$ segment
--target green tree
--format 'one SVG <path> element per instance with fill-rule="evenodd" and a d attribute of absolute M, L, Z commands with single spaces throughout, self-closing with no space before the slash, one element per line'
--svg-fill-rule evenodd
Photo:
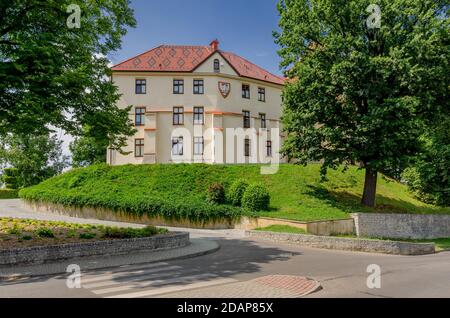
<path fill-rule="evenodd" d="M 85 167 L 94 164 L 105 163 L 107 154 L 108 141 L 102 143 L 102 142 L 92 137 L 83 136 L 77 138 L 71 143 L 69 147 L 72 155 L 72 167 Z"/>
<path fill-rule="evenodd" d="M 118 109 L 116 103 L 120 96 L 117 88 L 108 78 L 110 71 L 108 64 L 107 54 L 120 48 L 121 38 L 127 31 L 127 27 L 135 27 L 135 20 L 128 0 L 108 0 L 86 1 L 60 0 L 12 0 L 0 2 L 0 137 L 10 133 L 23 136 L 46 135 L 52 127 L 57 127 L 74 136 L 82 136 L 84 127 L 88 126 L 102 135 L 107 137 L 111 148 L 119 150 L 125 145 L 124 137 L 134 133 L 127 116 L 129 109 Z M 71 4 L 79 4 L 80 12 L 79 27 L 73 22 L 77 22 L 76 12 Z M 104 123 L 110 119 L 109 125 Z"/>
<path fill-rule="evenodd" d="M 17 189 L 19 188 L 18 175 L 18 170 L 15 168 L 5 168 L 3 169 L 3 173 L 1 176 L 1 180 L 7 189 Z"/>
<path fill-rule="evenodd" d="M 11 183 L 15 189 L 34 185 L 42 181 L 62 172 L 64 168 L 68 166 L 68 157 L 63 155 L 61 146 L 63 142 L 54 135 L 50 136 L 49 134 L 41 135 L 22 136 L 9 134 L 1 139 L 1 143 L 0 158 L 9 166 L 14 168 L 4 168 L 5 175 L 4 180 L 6 184 Z"/>
<path fill-rule="evenodd" d="M 417 156 L 416 160 L 413 166 L 405 170 L 402 176 L 406 181 L 409 187 L 416 195 L 420 199 L 425 202 L 442 206 L 450 206 L 450 116 L 443 117 L 441 123 L 432 128 L 424 135 L 425 143 L 425 150 Z"/>
<path fill-rule="evenodd" d="M 275 34 L 276 41 L 281 47 L 279 53 L 282 58 L 281 64 L 290 80 L 283 93 L 284 107 L 284 126 L 288 136 L 283 148 L 285 155 L 302 163 L 313 160 L 323 162 L 322 175 L 326 174 L 327 168 L 336 168 L 340 165 L 358 164 L 367 171 L 361 204 L 374 207 L 378 172 L 396 175 L 410 164 L 411 157 L 420 152 L 421 146 L 420 138 L 426 128 L 436 122 L 436 114 L 448 111 L 449 58 L 449 29 L 447 1 L 417 0 L 281 0 L 278 5 L 281 18 L 279 24 L 281 31 Z M 381 9 L 379 19 L 375 8 L 368 6 L 372 3 L 378 4 Z"/>

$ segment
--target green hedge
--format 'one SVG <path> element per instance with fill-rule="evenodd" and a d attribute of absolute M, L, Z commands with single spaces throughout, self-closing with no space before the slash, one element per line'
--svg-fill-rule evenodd
<path fill-rule="evenodd" d="M 19 192 L 18 190 L 6 189 L 0 189 L 0 199 L 14 199 L 19 197 L 18 192 Z"/>
<path fill-rule="evenodd" d="M 205 222 L 219 220 L 231 220 L 239 218 L 244 211 L 240 208 L 227 205 L 215 205 L 209 204 L 206 198 L 207 181 L 197 184 L 189 172 L 189 165 L 180 165 L 184 168 L 184 174 L 178 175 L 183 171 L 174 166 L 169 170 L 164 166 L 133 166 L 111 167 L 104 165 L 96 165 L 87 168 L 77 169 L 45 181 L 39 185 L 21 190 L 19 194 L 22 199 L 33 201 L 41 201 L 68 206 L 102 208 L 127 212 L 133 215 L 143 215 L 163 217 L 168 220 L 188 220 L 192 222 Z"/>

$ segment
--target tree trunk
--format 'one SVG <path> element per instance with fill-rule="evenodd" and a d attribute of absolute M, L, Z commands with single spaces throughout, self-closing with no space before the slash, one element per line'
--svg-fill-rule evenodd
<path fill-rule="evenodd" d="M 375 207 L 376 190 L 377 186 L 377 171 L 367 168 L 366 169 L 366 173 L 365 177 L 364 190 L 362 200 L 362 204 L 369 207 Z"/>

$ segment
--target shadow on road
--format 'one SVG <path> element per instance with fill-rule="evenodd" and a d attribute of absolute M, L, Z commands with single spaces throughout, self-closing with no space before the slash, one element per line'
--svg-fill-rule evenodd
<path fill-rule="evenodd" d="M 287 261 L 293 257 L 302 254 L 278 248 L 263 246 L 255 242 L 249 240 L 227 239 L 215 239 L 220 245 L 220 249 L 214 253 L 198 257 L 168 261 L 166 266 L 178 266 L 177 270 L 169 269 L 166 271 L 162 270 L 157 273 L 152 274 L 149 280 L 148 273 L 142 272 L 142 281 L 139 277 L 139 272 L 133 273 L 134 269 L 118 268 L 110 268 L 94 270 L 86 273 L 98 275 L 109 274 L 115 274 L 111 281 L 127 283 L 132 276 L 133 282 L 144 282 L 148 281 L 148 287 L 152 287 L 152 281 L 161 277 L 166 277 L 170 274 L 169 280 L 166 284 L 163 279 L 157 281 L 157 286 L 161 287 L 173 285 L 184 285 L 199 281 L 206 281 L 219 278 L 228 278 L 240 274 L 250 274 L 260 272 L 263 264 L 279 261 Z M 68 274 L 35 277 L 8 282 L 0 282 L 0 286 L 21 284 L 26 283 L 44 282 L 53 278 L 64 280 L 68 277 Z M 197 276 L 202 275 L 200 280 Z M 143 263 L 138 266 L 142 267 Z"/>

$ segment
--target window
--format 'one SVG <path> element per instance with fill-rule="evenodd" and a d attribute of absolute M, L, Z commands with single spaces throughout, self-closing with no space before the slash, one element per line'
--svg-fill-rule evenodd
<path fill-rule="evenodd" d="M 183 125 L 184 123 L 184 108 L 182 107 L 173 107 L 173 125 Z"/>
<path fill-rule="evenodd" d="M 172 155 L 177 156 L 182 156 L 183 154 L 183 137 L 175 137 L 173 138 L 172 139 Z"/>
<path fill-rule="evenodd" d="M 248 99 L 250 99 L 250 86 L 246 84 L 243 84 L 242 87 L 242 97 Z"/>
<path fill-rule="evenodd" d="M 204 81 L 202 80 L 194 80 L 193 85 L 193 93 L 196 94 L 204 94 Z"/>
<path fill-rule="evenodd" d="M 243 127 L 246 128 L 250 128 L 250 112 L 248 111 L 243 111 Z"/>
<path fill-rule="evenodd" d="M 136 79 L 135 84 L 135 90 L 136 94 L 146 94 L 146 80 L 144 79 Z"/>
<path fill-rule="evenodd" d="M 135 110 L 135 126 L 143 126 L 145 123 L 145 116 L 146 108 L 144 107 L 136 107 Z"/>
<path fill-rule="evenodd" d="M 214 62 L 214 72 L 215 72 L 219 73 L 220 71 L 220 63 L 219 59 L 215 59 Z"/>
<path fill-rule="evenodd" d="M 194 155 L 203 155 L 204 153 L 204 138 L 202 137 L 194 137 Z"/>
<path fill-rule="evenodd" d="M 143 157 L 144 155 L 144 139 L 135 139 L 135 157 Z"/>
<path fill-rule="evenodd" d="M 271 157 L 272 155 L 272 141 L 266 141 L 266 156 Z"/>
<path fill-rule="evenodd" d="M 184 94 L 184 80 L 173 80 L 173 94 Z"/>
<path fill-rule="evenodd" d="M 266 121 L 266 114 L 260 113 L 261 127 L 261 128 L 265 128 L 263 129 L 267 128 Z"/>
<path fill-rule="evenodd" d="M 262 102 L 265 102 L 266 100 L 265 92 L 265 88 L 263 88 L 259 87 L 258 90 L 258 100 Z"/>
<path fill-rule="evenodd" d="M 203 125 L 204 123 L 204 108 L 202 107 L 194 107 L 194 125 Z"/>
<path fill-rule="evenodd" d="M 246 138 L 245 140 L 244 149 L 244 155 L 247 157 L 251 156 L 250 155 L 250 139 Z"/>

